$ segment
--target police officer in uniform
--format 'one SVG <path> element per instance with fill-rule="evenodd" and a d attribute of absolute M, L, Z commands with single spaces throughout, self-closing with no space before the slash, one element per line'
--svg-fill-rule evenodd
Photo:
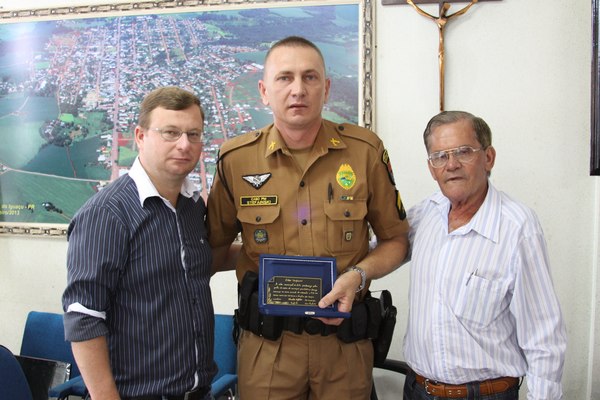
<path fill-rule="evenodd" d="M 383 276 L 397 268 L 405 258 L 408 247 L 408 226 L 399 194 L 396 190 L 389 158 L 381 140 L 372 131 L 350 124 L 336 124 L 321 117 L 322 107 L 329 97 L 330 81 L 326 76 L 323 55 L 313 43 L 301 37 L 292 36 L 275 43 L 266 55 L 263 79 L 258 82 L 261 99 L 273 112 L 274 123 L 257 131 L 242 135 L 224 143 L 220 151 L 216 175 L 208 200 L 209 237 L 215 261 L 214 270 L 235 269 L 244 297 L 244 278 L 248 271 L 258 272 L 259 254 L 271 254 L 336 257 L 339 276 L 331 291 L 320 300 L 319 307 L 325 307 L 338 300 L 339 311 L 352 311 L 352 318 L 345 320 L 340 318 L 306 319 L 287 317 L 263 317 L 252 311 L 239 310 L 246 318 L 238 318 L 241 328 L 238 356 L 239 395 L 244 400 L 261 399 L 368 399 L 372 388 L 373 346 L 365 329 L 367 313 L 357 313 L 366 295 L 369 281 Z M 243 237 L 239 255 L 232 252 L 230 246 L 240 231 Z M 369 225 L 378 239 L 378 246 L 369 252 Z M 256 299 L 247 307 L 256 308 Z"/>

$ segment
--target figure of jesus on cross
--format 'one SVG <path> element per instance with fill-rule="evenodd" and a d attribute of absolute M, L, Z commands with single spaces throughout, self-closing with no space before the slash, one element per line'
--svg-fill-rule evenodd
<path fill-rule="evenodd" d="M 461 15 L 467 12 L 470 7 L 475 4 L 479 0 L 471 0 L 470 4 L 453 14 L 447 15 L 447 12 L 450 7 L 450 4 L 442 0 L 439 1 L 439 16 L 434 16 L 424 11 L 420 8 L 411 0 L 406 0 L 418 13 L 432 20 L 437 23 L 439 34 L 439 46 L 438 55 L 439 67 L 440 101 L 440 111 L 444 111 L 444 29 L 447 23 L 450 19 Z"/>

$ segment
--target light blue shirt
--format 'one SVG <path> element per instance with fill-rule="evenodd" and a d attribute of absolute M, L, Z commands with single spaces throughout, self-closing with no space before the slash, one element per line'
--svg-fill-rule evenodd
<path fill-rule="evenodd" d="M 451 384 L 459 384 L 508 376 L 517 377 L 526 376 L 529 393 L 528 399 L 560 399 L 562 395 L 561 381 L 566 345 L 566 330 L 550 275 L 546 243 L 535 212 L 489 185 L 486 199 L 469 223 L 449 233 L 448 226 L 449 201 L 440 191 L 409 210 L 408 217 L 411 229 L 409 236 L 412 254 L 409 299 L 410 310 L 404 348 L 405 360 L 419 374 L 427 378 Z"/>

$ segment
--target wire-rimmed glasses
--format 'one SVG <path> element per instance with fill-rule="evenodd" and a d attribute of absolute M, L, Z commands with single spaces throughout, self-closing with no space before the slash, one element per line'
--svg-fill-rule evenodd
<path fill-rule="evenodd" d="M 178 140 L 183 134 L 186 134 L 189 142 L 194 143 L 200 143 L 202 140 L 202 130 L 186 132 L 175 128 L 170 127 L 168 128 L 148 128 L 146 129 L 158 132 L 165 141 L 173 142 Z"/>
<path fill-rule="evenodd" d="M 450 159 L 451 154 L 454 158 L 454 159 L 461 163 L 468 163 L 474 160 L 477 152 L 484 148 L 474 148 L 470 146 L 465 146 L 434 152 L 429 155 L 428 160 L 433 168 L 441 168 L 445 167 Z"/>

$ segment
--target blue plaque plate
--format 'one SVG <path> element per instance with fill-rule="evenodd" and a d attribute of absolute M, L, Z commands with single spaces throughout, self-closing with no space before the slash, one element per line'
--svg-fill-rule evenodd
<path fill-rule="evenodd" d="M 336 262 L 335 258 L 325 257 L 309 257 L 262 254 L 259 261 L 259 310 L 262 314 L 278 316 L 297 316 L 335 318 L 350 318 L 350 313 L 337 311 L 337 302 L 325 308 L 320 308 L 317 303 L 323 296 L 330 292 L 337 276 Z"/>

